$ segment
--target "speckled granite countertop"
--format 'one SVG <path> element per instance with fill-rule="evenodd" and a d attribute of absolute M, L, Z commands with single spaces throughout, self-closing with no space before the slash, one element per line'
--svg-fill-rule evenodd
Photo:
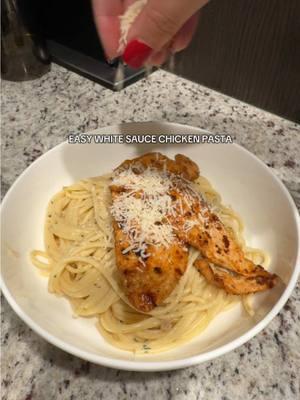
<path fill-rule="evenodd" d="M 2 129 L 3 144 L 2 171 L 3 178 L 2 191 L 6 191 L 18 176 L 32 161 L 52 147 L 64 140 L 69 132 L 83 132 L 120 122 L 158 120 L 194 125 L 214 132 L 233 134 L 238 142 L 262 159 L 285 184 L 300 208 L 300 126 L 165 72 L 157 71 L 147 80 L 141 81 L 120 93 L 114 93 L 57 66 L 52 66 L 52 71 L 39 80 L 22 83 L 3 82 Z M 6 301 L 2 298 L 2 400 L 119 399 L 186 399 L 190 400 L 215 399 L 229 400 L 242 399 L 300 399 L 300 286 L 298 285 L 284 309 L 263 332 L 238 349 L 213 361 L 179 371 L 158 373 L 133 373 L 114 370 L 94 365 L 67 354 L 47 343 L 28 328 L 13 312 Z"/>

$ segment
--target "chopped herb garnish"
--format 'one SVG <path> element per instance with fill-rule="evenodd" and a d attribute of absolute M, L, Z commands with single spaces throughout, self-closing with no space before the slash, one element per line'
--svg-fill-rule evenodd
<path fill-rule="evenodd" d="M 151 347 L 146 343 L 144 343 L 143 345 L 143 349 L 146 353 L 148 350 L 151 350 Z"/>

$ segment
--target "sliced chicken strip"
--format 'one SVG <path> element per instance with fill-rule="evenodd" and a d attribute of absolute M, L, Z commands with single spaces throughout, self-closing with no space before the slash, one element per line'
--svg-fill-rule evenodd
<path fill-rule="evenodd" d="M 178 211 L 174 216 L 170 216 L 176 233 L 179 238 L 200 251 L 203 257 L 214 264 L 248 277 L 253 276 L 269 277 L 271 275 L 260 266 L 255 264 L 246 258 L 242 249 L 235 239 L 232 233 L 225 227 L 216 214 L 211 211 L 206 203 L 197 192 L 192 189 L 186 183 L 176 179 L 171 192 L 171 196 L 174 203 L 178 205 Z"/>
<path fill-rule="evenodd" d="M 199 259 L 193 264 L 205 278 L 208 282 L 218 287 L 224 289 L 228 293 L 236 295 L 244 295 L 261 291 L 269 289 L 273 287 L 276 283 L 276 275 L 271 274 L 267 277 L 258 276 L 254 277 L 247 277 L 237 274 L 236 274 L 215 266 L 211 267 L 208 261 L 204 259 Z"/>

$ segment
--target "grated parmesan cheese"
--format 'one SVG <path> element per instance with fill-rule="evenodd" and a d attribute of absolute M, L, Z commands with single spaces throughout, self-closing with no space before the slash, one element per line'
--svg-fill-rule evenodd
<path fill-rule="evenodd" d="M 195 226 L 199 224 L 199 221 L 195 220 L 186 220 L 184 224 L 184 227 L 183 227 L 185 231 L 189 231 L 190 230 Z"/>
<path fill-rule="evenodd" d="M 140 13 L 143 8 L 146 4 L 148 0 L 137 0 L 132 4 L 131 4 L 123 15 L 119 17 L 120 21 L 120 35 L 118 51 L 119 55 L 123 53 L 127 44 L 127 39 L 128 33 L 134 21 Z M 114 81 L 116 91 L 119 91 L 123 89 L 125 76 L 124 64 L 123 62 L 119 62 Z M 147 75 L 149 75 L 151 71 L 151 67 L 147 67 Z"/>
<path fill-rule="evenodd" d="M 191 183 L 179 177 L 169 173 L 164 169 L 161 171 L 149 168 L 145 169 L 141 166 L 134 164 L 134 170 L 130 167 L 126 169 L 116 172 L 113 177 L 111 185 L 124 189 L 114 200 L 111 209 L 111 214 L 128 239 L 129 243 L 128 247 L 122 251 L 124 255 L 131 251 L 138 253 L 141 260 L 145 259 L 151 255 L 147 251 L 148 245 L 152 245 L 168 247 L 176 238 L 174 231 L 174 226 L 167 216 L 172 217 L 185 216 L 185 209 L 181 197 L 175 201 L 170 194 L 174 188 L 178 187 L 190 211 L 195 200 L 201 200 L 200 194 L 193 188 Z M 199 223 L 203 225 L 203 217 L 199 212 L 199 215 L 194 214 L 191 219 L 185 218 L 183 228 L 186 232 Z M 202 211 L 206 211 L 205 205 Z"/>
<path fill-rule="evenodd" d="M 118 186 L 123 186 L 126 190 L 143 191 L 146 196 L 153 196 L 165 194 L 169 190 L 171 186 L 171 182 L 167 174 L 159 172 L 158 170 L 148 169 L 144 170 L 142 174 L 137 174 L 133 172 L 131 168 L 119 172 L 114 178 L 112 184 Z M 135 165 L 135 170 L 137 170 L 137 165 Z"/>
<path fill-rule="evenodd" d="M 138 16 L 146 4 L 148 0 L 137 0 L 132 4 L 131 4 L 123 15 L 119 17 L 120 19 L 120 31 L 121 35 L 120 36 L 118 52 L 123 53 L 124 50 L 127 44 L 127 36 L 132 24 L 134 21 Z"/>
<path fill-rule="evenodd" d="M 164 219 L 166 215 L 173 213 L 173 207 L 172 200 L 168 192 L 171 186 L 171 180 L 165 175 L 156 170 L 147 169 L 141 174 L 135 174 L 130 167 L 129 169 L 120 172 L 113 178 L 112 185 L 123 187 L 126 191 L 120 194 L 114 202 L 111 208 L 111 212 L 116 221 L 122 226 L 124 233 L 128 235 L 131 245 L 123 251 L 123 255 L 130 251 L 136 251 L 140 252 L 142 258 L 146 258 L 146 244 L 161 245 L 167 247 L 174 239 L 173 229 L 170 223 Z"/>

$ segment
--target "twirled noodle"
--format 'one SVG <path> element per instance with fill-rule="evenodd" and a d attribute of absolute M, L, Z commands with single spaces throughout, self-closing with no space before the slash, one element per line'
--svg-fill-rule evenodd
<path fill-rule="evenodd" d="M 76 316 L 94 317 L 98 319 L 97 327 L 108 342 L 119 348 L 138 353 L 149 353 L 165 351 L 186 342 L 204 330 L 215 316 L 241 300 L 249 314 L 254 314 L 248 296 L 234 296 L 206 282 L 202 275 L 192 265 L 200 253 L 190 248 L 188 266 L 186 272 L 173 292 L 163 304 L 146 314 L 134 309 L 129 303 L 119 280 L 115 261 L 112 225 L 109 210 L 110 204 L 109 175 L 81 181 L 65 188 L 52 198 L 48 207 L 45 228 L 45 251 L 35 250 L 31 252 L 31 260 L 36 267 L 49 276 L 48 284 L 49 292 L 66 297 L 70 302 Z M 268 255 L 259 249 L 252 249 L 246 246 L 243 236 L 243 224 L 240 216 L 229 207 L 223 205 L 220 196 L 212 187 L 208 180 L 202 176 L 194 183 L 211 207 L 227 227 L 232 230 L 236 239 L 243 248 L 247 257 L 253 261 L 267 267 L 269 260 Z"/>

